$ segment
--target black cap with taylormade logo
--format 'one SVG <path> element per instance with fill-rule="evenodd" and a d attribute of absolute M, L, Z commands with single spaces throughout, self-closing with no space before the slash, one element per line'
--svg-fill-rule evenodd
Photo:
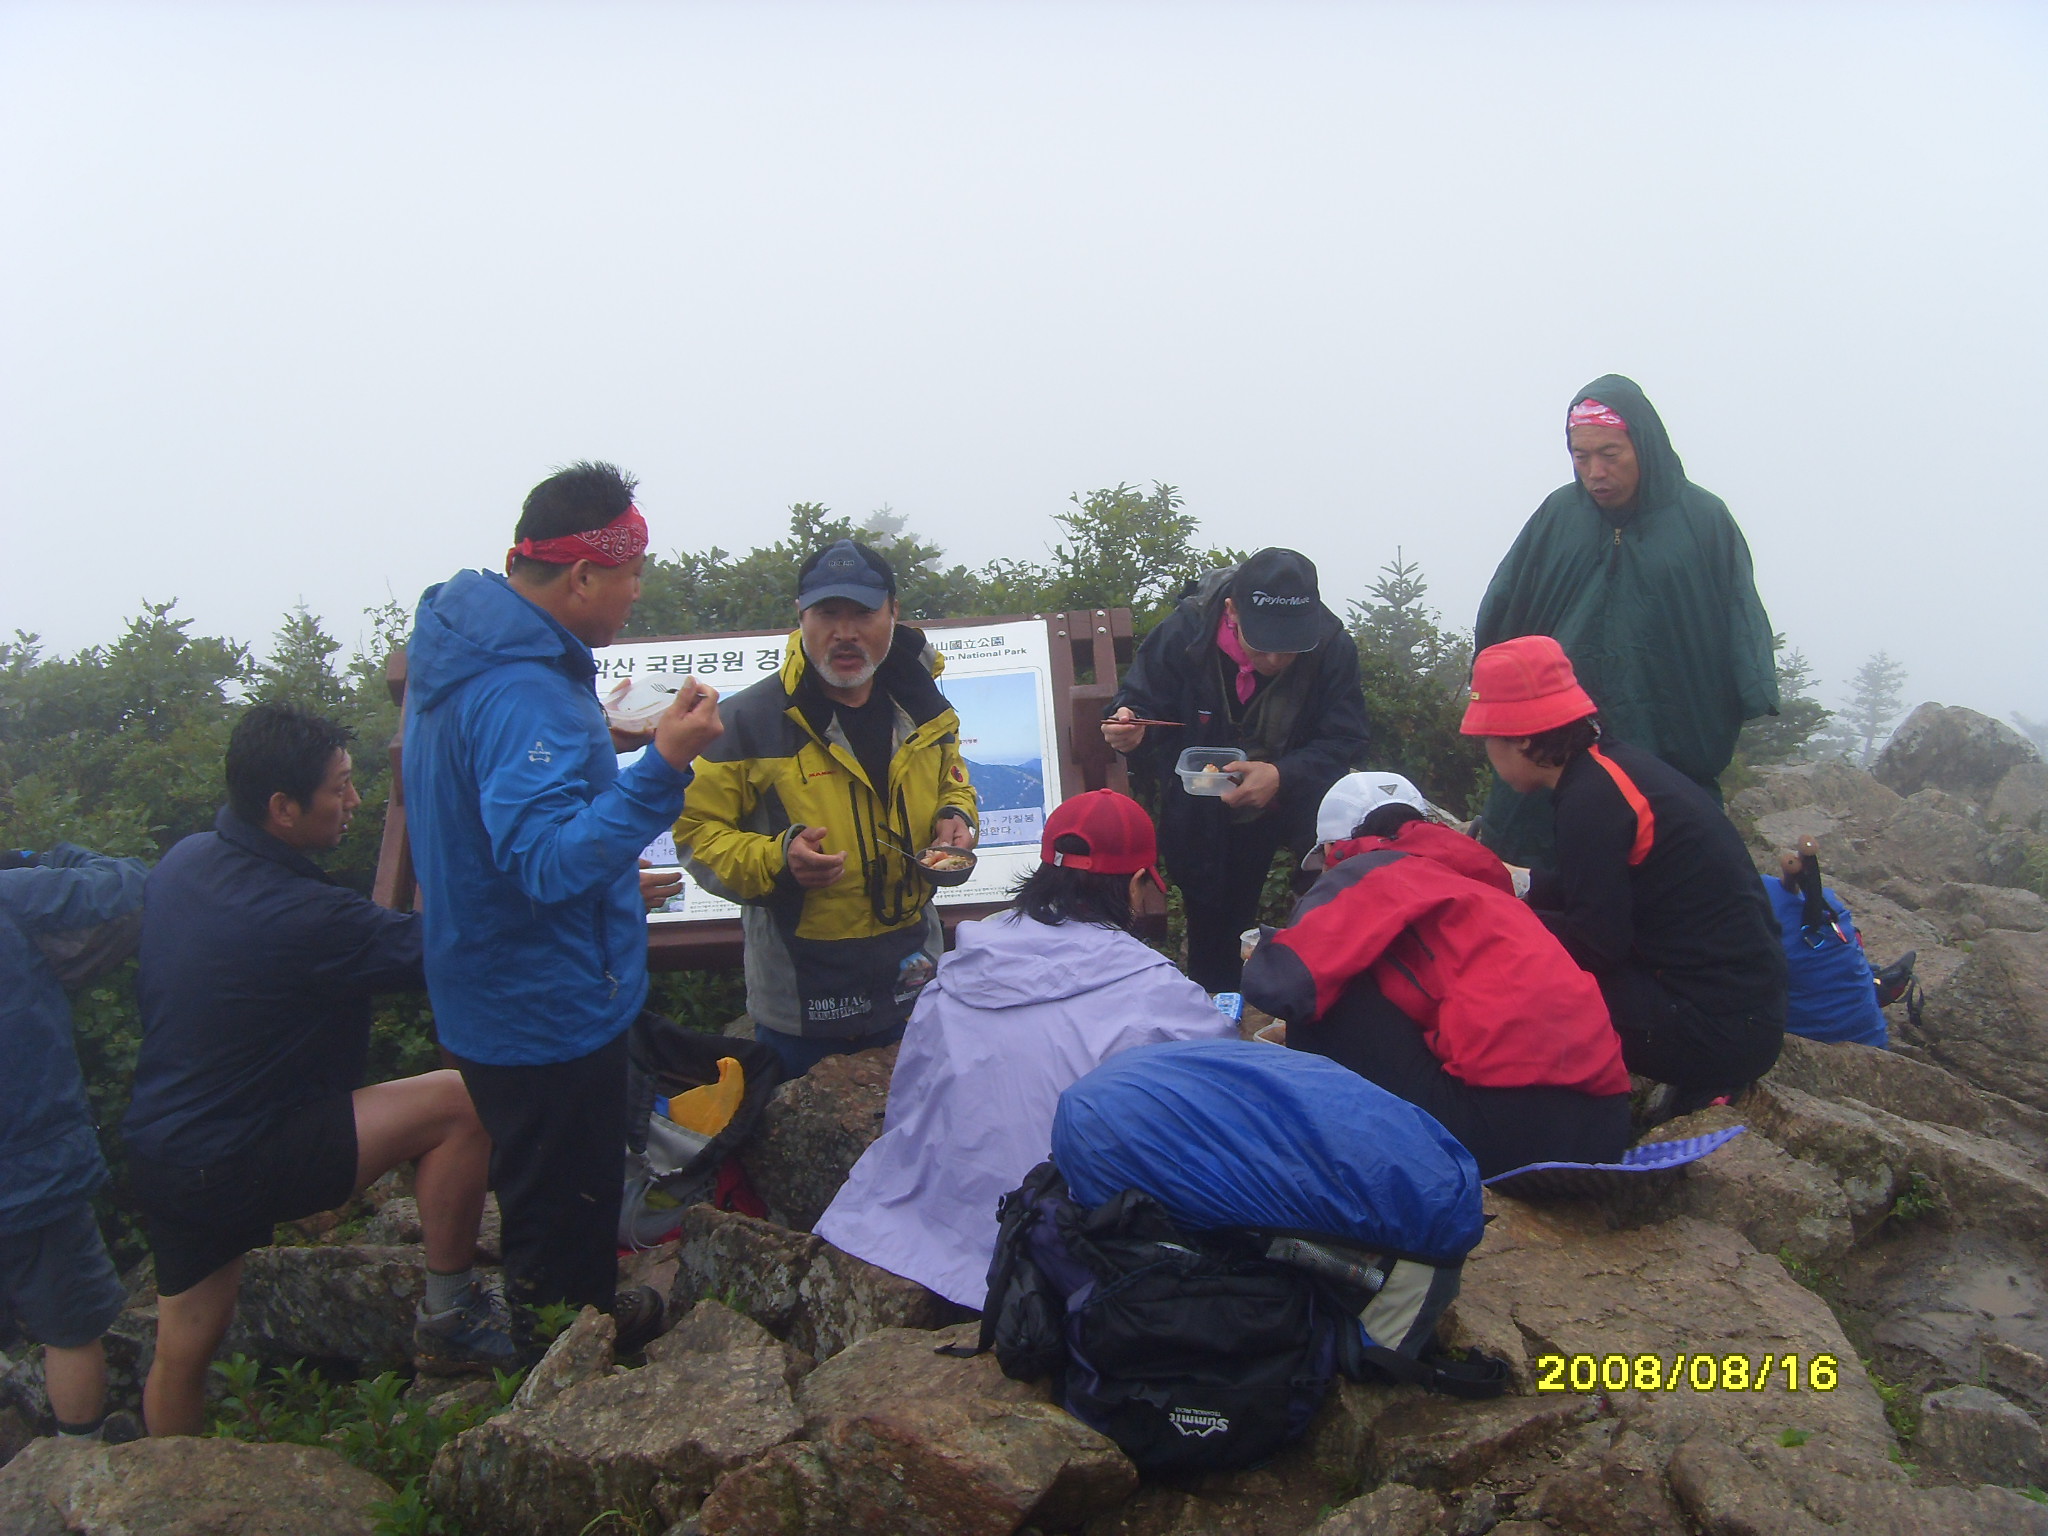
<path fill-rule="evenodd" d="M 1297 653 L 1315 649 L 1323 625 L 1316 566 L 1304 556 L 1286 548 L 1266 548 L 1244 561 L 1228 591 L 1236 610 L 1239 633 L 1244 644 L 1255 651 Z"/>
<path fill-rule="evenodd" d="M 812 555 L 800 570 L 796 602 L 800 611 L 832 598 L 845 598 L 870 609 L 879 609 L 896 596 L 896 581 L 892 567 L 880 554 L 855 540 L 841 539 Z"/>

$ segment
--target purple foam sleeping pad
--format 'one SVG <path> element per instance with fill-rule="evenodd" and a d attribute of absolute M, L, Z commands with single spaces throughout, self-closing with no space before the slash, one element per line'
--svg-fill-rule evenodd
<path fill-rule="evenodd" d="M 1489 1187 L 1521 1199 L 1595 1198 L 1624 1189 L 1641 1187 L 1642 1181 L 1661 1182 L 1676 1178 L 1678 1168 L 1707 1156 L 1747 1129 L 1739 1125 L 1697 1136 L 1643 1144 L 1629 1150 L 1618 1163 L 1541 1162 L 1510 1170 L 1483 1181 Z"/>

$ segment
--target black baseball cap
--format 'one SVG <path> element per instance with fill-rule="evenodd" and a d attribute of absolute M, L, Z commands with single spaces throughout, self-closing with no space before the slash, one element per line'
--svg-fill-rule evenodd
<path fill-rule="evenodd" d="M 1254 650 L 1279 653 L 1298 653 L 1313 650 L 1318 643 L 1323 614 L 1315 565 L 1299 552 L 1281 548 L 1267 548 L 1256 553 L 1242 563 L 1228 593 L 1235 606 L 1239 632 L 1244 644 Z"/>
<path fill-rule="evenodd" d="M 855 540 L 841 539 L 810 556 L 800 569 L 796 601 L 800 611 L 832 598 L 845 598 L 871 609 L 879 609 L 896 596 L 896 580 L 893 569 L 881 555 Z"/>

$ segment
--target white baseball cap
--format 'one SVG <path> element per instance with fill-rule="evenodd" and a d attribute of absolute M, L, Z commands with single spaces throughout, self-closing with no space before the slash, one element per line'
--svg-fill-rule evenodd
<path fill-rule="evenodd" d="M 1387 804 L 1404 804 L 1425 816 L 1431 814 L 1428 802 L 1406 777 L 1393 772 L 1361 771 L 1350 773 L 1336 781 L 1326 793 L 1318 809 L 1315 832 L 1318 846 L 1304 858 L 1303 868 L 1313 870 L 1323 868 L 1322 845 L 1351 838 L 1359 824 L 1372 812 Z"/>

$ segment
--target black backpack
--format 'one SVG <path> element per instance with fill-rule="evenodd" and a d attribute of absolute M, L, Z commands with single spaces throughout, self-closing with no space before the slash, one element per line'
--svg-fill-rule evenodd
<path fill-rule="evenodd" d="M 772 1048 L 761 1042 L 688 1029 L 657 1013 L 645 1009 L 630 1028 L 628 1046 L 626 1167 L 618 1234 L 621 1247 L 642 1248 L 663 1240 L 680 1224 L 682 1208 L 715 1199 L 720 1186 L 720 1171 L 752 1132 L 782 1077 L 780 1059 Z M 654 1113 L 655 1101 L 719 1080 L 719 1061 L 727 1056 L 739 1062 L 744 1076 L 743 1099 L 728 1124 L 714 1136 L 704 1136 L 675 1125 Z"/>
<path fill-rule="evenodd" d="M 1246 1467 L 1261 1462 L 1304 1433 L 1336 1376 L 1392 1378 L 1467 1397 L 1493 1397 L 1506 1389 L 1507 1367 L 1488 1356 L 1453 1362 L 1434 1347 L 1434 1321 L 1456 1291 L 1457 1270 L 1297 1237 L 1240 1229 L 1184 1235 L 1152 1197 L 1130 1189 L 1091 1211 L 1074 1204 L 1055 1164 L 1046 1161 L 1003 1200 L 979 1350 L 993 1349 L 1005 1374 L 1024 1381 L 1054 1376 L 1067 1410 L 1114 1440 L 1146 1475 Z M 1379 1309 L 1379 1331 L 1364 1322 Z"/>

